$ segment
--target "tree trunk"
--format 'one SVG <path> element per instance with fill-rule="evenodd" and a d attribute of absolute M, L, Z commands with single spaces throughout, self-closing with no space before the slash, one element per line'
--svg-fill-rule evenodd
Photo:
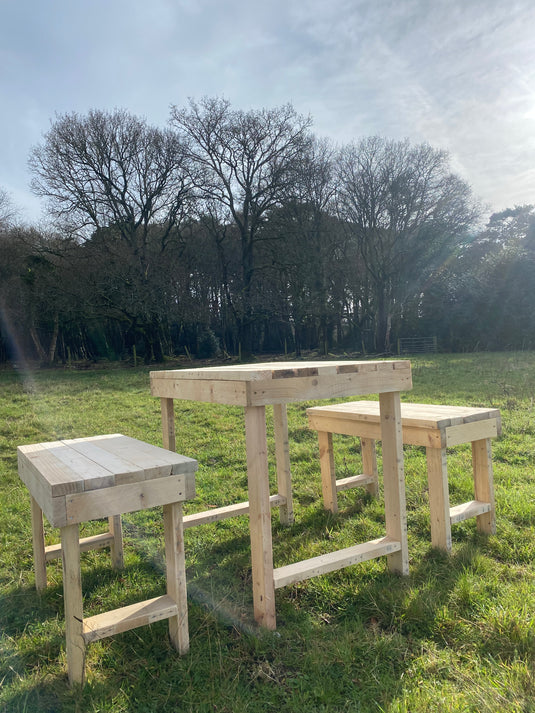
<path fill-rule="evenodd" d="M 59 333 L 59 315 L 60 314 L 56 313 L 54 319 L 54 326 L 49 348 L 48 353 L 48 363 L 51 364 L 54 362 L 56 352 L 58 335 Z"/>
<path fill-rule="evenodd" d="M 34 326 L 32 325 L 29 330 L 31 337 L 37 352 L 38 357 L 42 362 L 46 362 L 46 354 L 45 350 L 42 345 L 41 341 L 37 332 Z"/>

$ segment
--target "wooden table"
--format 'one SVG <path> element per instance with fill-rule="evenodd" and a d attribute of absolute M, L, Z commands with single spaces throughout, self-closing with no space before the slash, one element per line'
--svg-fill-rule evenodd
<path fill-rule="evenodd" d="M 404 476 L 399 391 L 412 388 L 410 361 L 396 361 L 333 361 L 265 363 L 151 372 L 151 394 L 161 399 L 163 446 L 171 450 L 176 450 L 173 400 L 180 399 L 216 403 L 244 407 L 249 501 L 183 518 L 185 527 L 249 512 L 252 567 L 254 615 L 257 622 L 269 629 L 276 629 L 274 590 L 281 586 L 387 553 L 390 570 L 404 574 L 408 573 Z M 279 506 L 282 522 L 291 523 L 293 519 L 286 405 L 293 402 L 378 393 L 380 401 L 385 491 L 386 538 L 277 569 L 273 565 L 271 522 L 271 506 Z M 269 489 L 265 408 L 268 404 L 273 406 L 277 471 L 278 493 L 270 498 Z"/>

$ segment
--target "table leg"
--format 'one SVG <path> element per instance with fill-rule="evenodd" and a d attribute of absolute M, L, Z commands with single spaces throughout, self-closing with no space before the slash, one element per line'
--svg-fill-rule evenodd
<path fill-rule="evenodd" d="M 274 422 L 274 429 L 276 460 L 277 471 L 278 493 L 286 498 L 285 504 L 280 506 L 280 520 L 282 524 L 289 525 L 294 522 L 292 490 L 289 450 L 288 427 L 286 404 L 274 404 L 273 408 Z"/>
<path fill-rule="evenodd" d="M 176 451 L 175 421 L 174 414 L 174 401 L 170 398 L 161 398 L 162 432 L 163 447 L 168 450 L 172 451 Z"/>
<path fill-rule="evenodd" d="M 274 630 L 276 626 L 275 595 L 273 573 L 273 560 L 271 518 L 271 510 L 269 500 L 269 487 L 265 407 L 261 406 L 245 407 L 245 424 L 249 501 L 249 519 L 251 546 L 254 616 L 256 621 L 267 629 Z"/>
<path fill-rule="evenodd" d="M 390 570 L 405 575 L 409 573 L 408 558 L 407 526 L 403 456 L 402 428 L 401 421 L 400 396 L 399 391 L 379 394 L 380 406 L 381 430 L 382 447 L 386 534 L 401 544 L 400 550 L 387 556 Z"/>
<path fill-rule="evenodd" d="M 373 439 L 365 438 L 361 437 L 361 454 L 362 458 L 363 474 L 373 477 L 373 481 L 366 486 L 366 489 L 369 494 L 374 497 L 378 497 L 379 493 L 378 473 L 376 451 L 376 441 Z"/>

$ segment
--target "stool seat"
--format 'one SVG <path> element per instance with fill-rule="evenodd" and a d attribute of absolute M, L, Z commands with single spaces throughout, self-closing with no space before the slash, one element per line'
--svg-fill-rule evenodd
<path fill-rule="evenodd" d="M 169 631 L 173 645 L 183 654 L 189 645 L 183 536 L 182 502 L 195 496 L 195 475 L 198 461 L 120 434 L 107 435 L 20 446 L 18 450 L 18 471 L 31 496 L 33 544 L 36 586 L 39 591 L 46 587 L 46 561 L 62 556 L 66 633 L 67 664 L 70 683 L 83 683 L 85 648 L 87 643 L 162 619 L 169 619 Z M 123 561 L 121 514 L 145 509 L 163 505 L 167 581 L 167 594 L 85 619 L 82 610 L 80 551 L 110 546 L 114 568 L 122 567 Z M 108 517 L 109 532 L 79 539 L 79 523 Z M 44 547 L 43 512 L 53 527 L 60 528 L 61 544 Z"/>
<path fill-rule="evenodd" d="M 426 447 L 431 521 L 431 535 L 433 545 L 447 551 L 451 551 L 451 524 L 472 517 L 477 517 L 478 529 L 490 533 L 495 532 L 495 511 L 490 439 L 501 434 L 501 419 L 499 409 L 413 403 L 401 403 L 402 439 L 404 444 Z M 378 492 L 375 441 L 381 439 L 379 404 L 373 401 L 354 401 L 306 409 L 310 428 L 318 431 L 324 503 L 325 508 L 337 513 L 337 492 L 344 489 L 364 486 L 375 496 Z M 446 448 L 471 442 L 472 452 L 475 500 L 450 508 L 449 501 L 446 456 Z M 339 480 L 335 478 L 332 433 L 361 437 L 363 473 Z"/>
<path fill-rule="evenodd" d="M 107 435 L 20 446 L 18 450 L 19 475 L 54 528 L 99 518 L 148 508 L 168 502 L 190 499 L 195 495 L 195 474 L 197 461 L 120 434 Z"/>

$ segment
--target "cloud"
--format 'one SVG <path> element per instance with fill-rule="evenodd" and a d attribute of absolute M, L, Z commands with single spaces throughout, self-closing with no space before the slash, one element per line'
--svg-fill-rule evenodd
<path fill-rule="evenodd" d="M 55 113 L 122 107 L 159 125 L 166 124 L 170 104 L 184 105 L 189 96 L 222 95 L 241 108 L 273 106 L 291 102 L 299 112 L 312 115 L 316 132 L 342 143 L 371 134 L 422 141 L 450 150 L 453 165 L 496 209 L 535 198 L 535 180 L 531 167 L 535 165 L 535 57 L 532 47 L 535 10 L 532 0 L 374 0 L 275 0 L 268 3 L 257 0 L 156 0 L 93 0 L 90 4 L 67 0 L 4 0 L 0 6 L 0 94 L 4 141 L 0 146 L 0 184 L 23 199 L 29 180 L 25 164 L 30 146 L 40 141 Z M 29 209 L 34 216 L 35 201 L 28 197 Z"/>

